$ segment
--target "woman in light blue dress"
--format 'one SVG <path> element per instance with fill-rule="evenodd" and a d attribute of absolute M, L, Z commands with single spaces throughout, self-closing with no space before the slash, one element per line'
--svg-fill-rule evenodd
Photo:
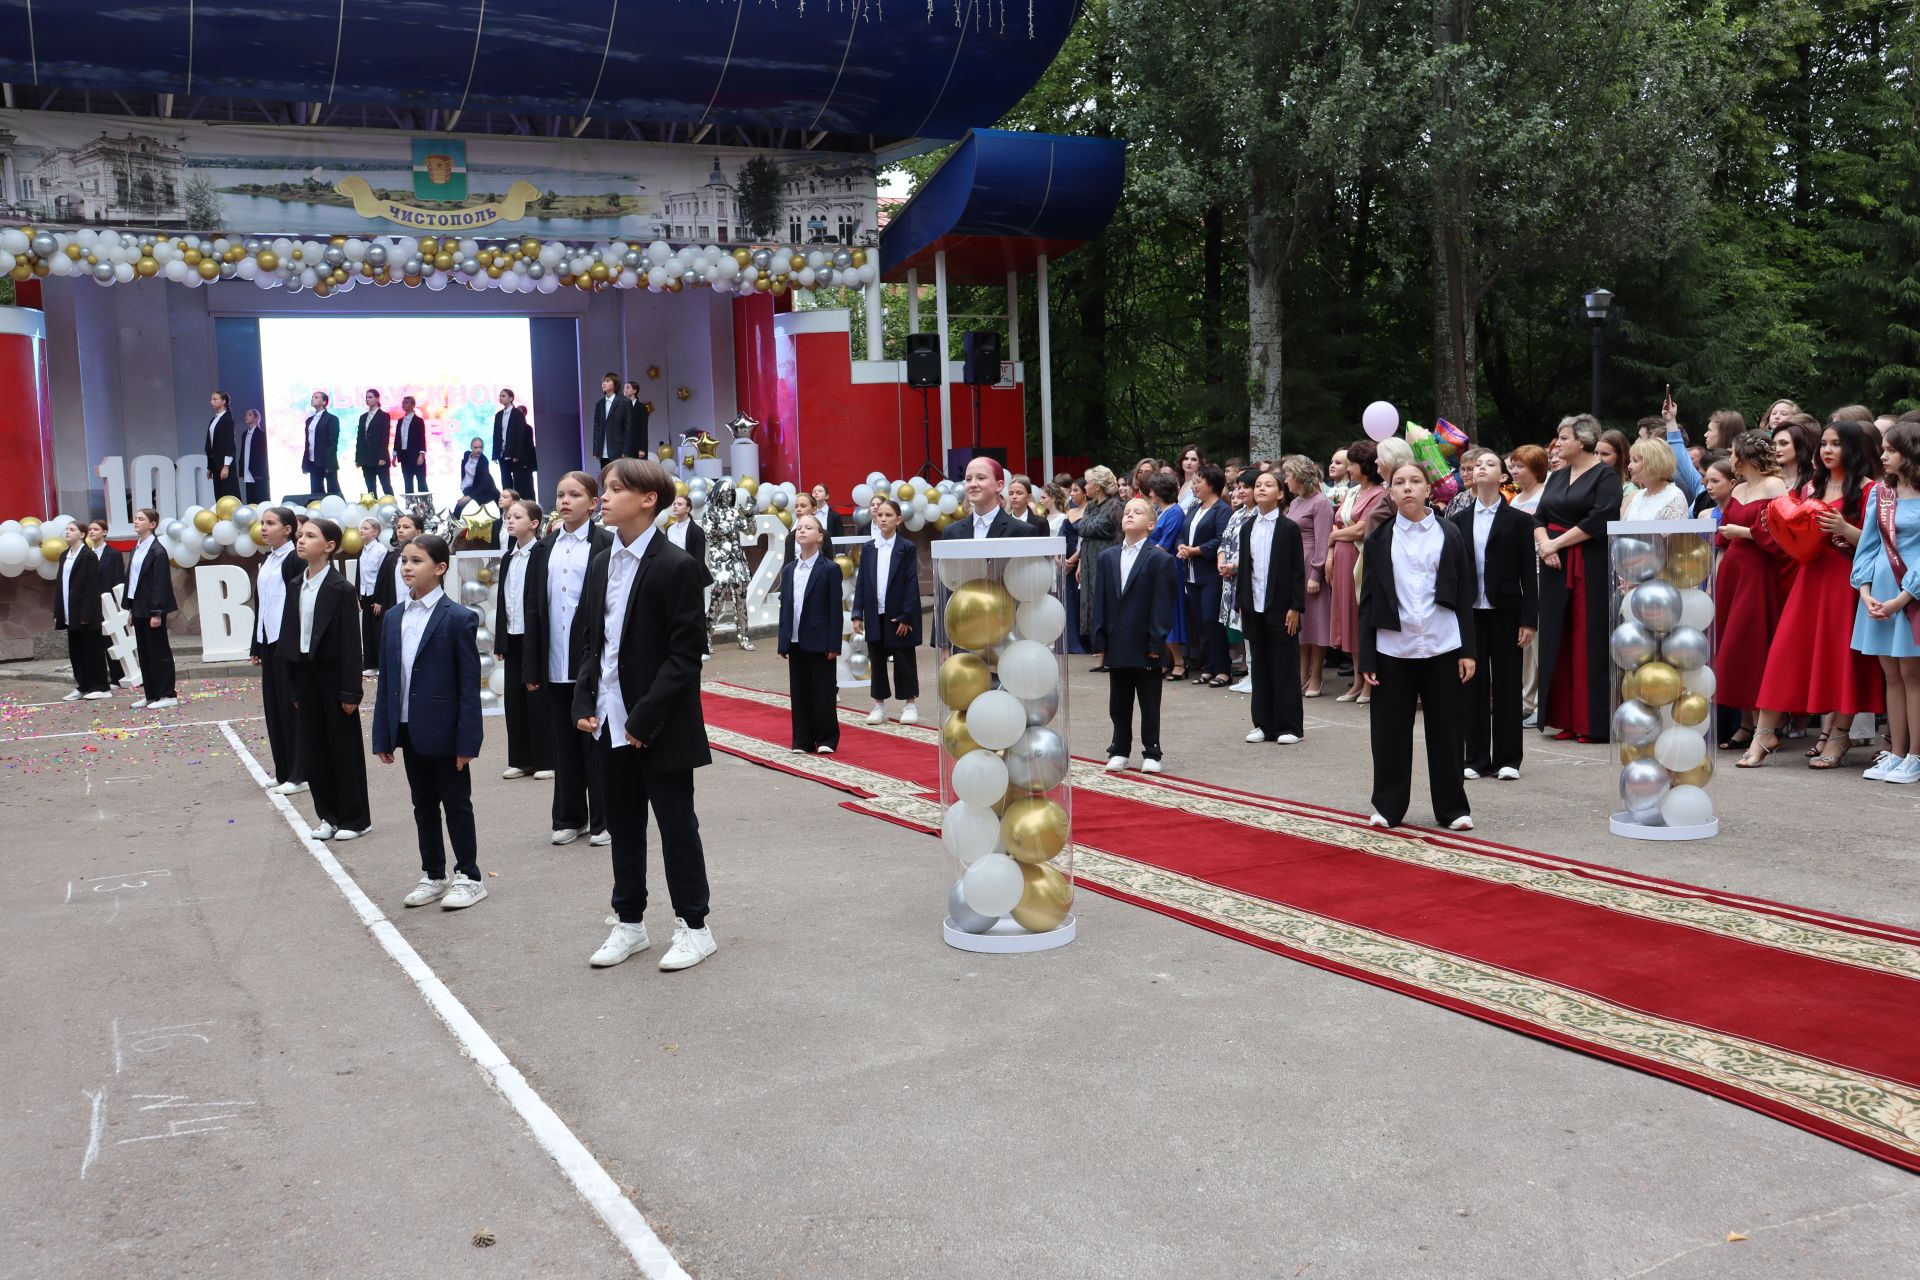
<path fill-rule="evenodd" d="M 1899 784 L 1920 783 L 1920 644 L 1905 610 L 1920 597 L 1920 423 L 1898 422 L 1885 433 L 1881 456 L 1886 477 L 1865 493 L 1862 536 L 1856 550 L 1850 580 L 1861 595 L 1850 646 L 1857 652 L 1877 657 L 1886 682 L 1889 747 L 1862 776 L 1867 779 Z M 1894 534 L 1891 555 L 1882 529 L 1890 513 Z M 1883 515 L 1883 489 L 1894 497 L 1892 512 Z M 1895 573 L 1896 558 L 1905 573 Z"/>

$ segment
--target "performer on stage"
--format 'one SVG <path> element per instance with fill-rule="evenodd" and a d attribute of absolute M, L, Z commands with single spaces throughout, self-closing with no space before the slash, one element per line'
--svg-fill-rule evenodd
<path fill-rule="evenodd" d="M 591 833 L 593 844 L 607 844 L 605 802 L 597 757 L 588 738 L 575 730 L 575 685 L 590 624 L 575 626 L 590 560 L 613 542 L 610 530 L 589 523 L 600 488 L 597 479 L 578 471 L 565 473 L 556 488 L 556 508 L 562 524 L 535 546 L 528 559 L 526 652 L 523 671 L 531 692 L 537 687 L 553 729 L 552 746 L 555 775 L 552 803 L 552 845 L 564 845 Z"/>
<path fill-rule="evenodd" d="M 338 462 L 339 420 L 329 411 L 330 397 L 326 391 L 315 390 L 310 397 L 312 412 L 306 420 L 306 436 L 302 467 L 308 478 L 310 493 L 342 494 L 338 476 Z"/>
<path fill-rule="evenodd" d="M 402 492 L 409 494 L 427 492 L 427 449 L 424 419 L 417 413 L 415 397 L 406 395 L 401 402 L 402 414 L 394 428 L 393 450 L 402 471 Z"/>
<path fill-rule="evenodd" d="M 483 449 L 484 441 L 479 437 L 473 437 L 470 442 L 469 452 L 462 456 L 460 474 L 461 496 L 453 505 L 450 515 L 453 520 L 460 520 L 469 505 L 484 506 L 498 501 L 501 496 L 500 488 L 495 483 Z"/>
<path fill-rule="evenodd" d="M 378 390 L 369 389 L 365 394 L 366 411 L 360 416 L 356 444 L 356 464 L 362 469 L 365 493 L 384 492 L 388 497 L 393 495 L 390 474 L 392 462 L 390 444 L 392 434 L 390 417 L 381 406 L 381 396 Z"/>
<path fill-rule="evenodd" d="M 525 496 L 538 498 L 535 485 L 536 453 L 534 436 L 524 410 L 515 403 L 515 392 L 504 388 L 497 397 L 501 406 L 494 419 L 493 457 L 501 464 L 500 485 Z"/>
<path fill-rule="evenodd" d="M 636 381 L 628 380 L 623 384 L 623 397 L 627 403 L 629 456 L 648 457 L 651 452 L 648 430 L 649 412 L 647 405 L 640 400 L 640 386 Z"/>
<path fill-rule="evenodd" d="M 240 478 L 236 470 L 237 457 L 234 421 L 230 411 L 228 394 L 222 391 L 213 391 L 210 396 L 210 406 L 214 413 L 208 424 L 204 444 L 208 473 L 213 482 L 216 496 L 241 496 Z"/>
<path fill-rule="evenodd" d="M 244 416 L 244 425 L 239 443 L 237 463 L 241 487 L 240 494 L 245 503 L 257 505 L 271 501 L 268 465 L 268 452 L 266 432 L 258 409 L 248 409 Z"/>
<path fill-rule="evenodd" d="M 299 739 L 292 681 L 284 657 L 277 660 L 288 591 L 301 571 L 302 563 L 293 553 L 296 513 L 289 507 L 269 507 L 259 513 L 258 528 L 267 549 L 261 560 L 256 582 L 257 621 L 250 647 L 250 661 L 261 670 L 263 707 L 276 785 L 270 789 L 283 795 L 308 791 L 299 753 Z"/>
<path fill-rule="evenodd" d="M 650 806 L 661 835 L 663 868 L 676 920 L 673 943 L 659 964 L 662 970 L 688 969 L 714 954 L 716 945 L 707 924 L 709 890 L 694 800 L 694 769 L 711 763 L 700 703 L 701 579 L 694 561 L 654 533 L 654 519 L 674 499 L 673 481 L 658 463 L 644 459 L 617 459 L 607 470 L 603 518 L 618 536 L 592 559 L 581 607 L 585 640 L 575 691 L 576 727 L 591 738 L 606 777 L 614 884 L 611 904 L 619 921 L 590 961 L 597 967 L 615 965 L 650 946 L 645 927 L 647 812 Z"/>
<path fill-rule="evenodd" d="M 1161 773 L 1160 718 L 1169 633 L 1181 597 L 1176 558 L 1147 539 L 1157 520 L 1150 501 L 1135 497 L 1122 509 L 1122 543 L 1104 550 L 1095 568 L 1094 646 L 1107 657 L 1111 730 L 1106 771 L 1115 772 L 1126 769 L 1132 750 L 1132 722 L 1135 703 L 1139 706 L 1143 773 Z M 1173 488 L 1171 478 L 1161 477 L 1167 489 Z"/>
<path fill-rule="evenodd" d="M 965 506 L 960 519 L 953 522 L 940 534 L 943 540 L 1040 536 L 1040 531 L 1007 513 L 1001 502 L 1001 493 L 1005 478 L 1005 469 L 997 460 L 977 456 L 969 462 L 964 473 Z"/>
<path fill-rule="evenodd" d="M 106 650 L 107 643 L 101 631 L 102 619 L 101 593 L 105 588 L 105 567 L 87 543 L 87 532 L 78 522 L 68 523 L 65 532 L 67 547 L 60 564 L 54 603 L 55 628 L 67 632 L 67 648 L 76 686 L 62 700 L 106 700 L 112 697 Z"/>
<path fill-rule="evenodd" d="M 157 510 L 142 507 L 132 515 L 137 539 L 131 558 L 125 604 L 131 617 L 143 685 L 142 696 L 132 706 L 162 709 L 179 705 L 175 685 L 175 667 L 166 628 L 166 616 L 177 609 L 171 578 L 171 562 L 154 535 L 160 522 Z"/>
<path fill-rule="evenodd" d="M 592 450 L 602 469 L 614 458 L 635 455 L 630 435 L 629 401 L 619 393 L 619 380 L 613 372 L 607 372 L 601 380 L 601 398 L 594 403 Z"/>
<path fill-rule="evenodd" d="M 288 642 L 275 654 L 293 681 L 301 752 L 319 824 L 313 832 L 317 839 L 355 840 L 372 825 L 358 707 L 363 694 L 357 608 L 353 588 L 330 564 L 343 536 L 338 523 L 312 515 L 299 526 L 295 547 L 304 571 L 288 588 L 281 629 Z"/>

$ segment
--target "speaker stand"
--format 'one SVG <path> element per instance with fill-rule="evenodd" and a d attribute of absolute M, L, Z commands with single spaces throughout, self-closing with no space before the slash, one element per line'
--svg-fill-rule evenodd
<path fill-rule="evenodd" d="M 983 447 L 982 436 L 981 401 L 981 387 L 977 382 L 971 385 L 972 397 L 972 445 L 976 453 Z"/>
<path fill-rule="evenodd" d="M 930 388 L 922 387 L 923 411 L 923 443 L 925 451 L 925 460 L 922 466 L 915 474 L 931 483 L 937 483 L 946 478 L 935 463 L 931 443 L 930 408 Z"/>

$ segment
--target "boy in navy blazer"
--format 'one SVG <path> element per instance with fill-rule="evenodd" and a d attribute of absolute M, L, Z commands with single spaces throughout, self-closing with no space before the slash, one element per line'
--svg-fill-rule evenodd
<path fill-rule="evenodd" d="M 809 513 L 795 519 L 796 557 L 783 566 L 778 645 L 780 656 L 788 661 L 793 730 L 793 752 L 833 754 L 839 744 L 835 666 L 842 641 L 840 610 L 842 578 L 837 564 L 822 552 L 826 537 L 821 517 Z"/>
<path fill-rule="evenodd" d="M 1475 552 L 1478 591 L 1472 610 L 1475 670 L 1463 693 L 1463 778 L 1470 780 L 1492 775 L 1502 780 L 1518 780 L 1523 752 L 1522 661 L 1537 626 L 1538 571 L 1531 518 L 1504 501 L 1499 487 L 1506 476 L 1498 455 L 1480 447 L 1465 452 L 1460 463 L 1475 500 L 1452 518 Z"/>
<path fill-rule="evenodd" d="M 1160 713 L 1167 642 L 1180 592 L 1174 557 L 1146 540 L 1157 518 L 1148 500 L 1136 497 L 1126 504 L 1121 518 L 1122 542 L 1103 551 L 1095 565 L 1095 598 L 1092 610 L 1094 643 L 1106 656 L 1110 686 L 1109 709 L 1112 728 L 1107 771 L 1126 768 L 1131 753 L 1133 707 L 1139 705 L 1143 772 L 1161 772 Z"/>
<path fill-rule="evenodd" d="M 904 704 L 899 720 L 904 724 L 917 724 L 917 648 L 921 642 L 921 610 L 917 548 L 908 538 L 896 536 L 903 515 L 897 501 L 882 497 L 873 504 L 874 538 L 863 550 L 856 572 L 851 616 L 855 635 L 864 635 L 869 648 L 873 710 L 866 719 L 869 724 L 885 723 L 887 700 L 897 692 Z"/>

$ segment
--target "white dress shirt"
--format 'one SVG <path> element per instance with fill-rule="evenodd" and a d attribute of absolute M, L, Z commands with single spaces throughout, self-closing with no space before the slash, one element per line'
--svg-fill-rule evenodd
<path fill-rule="evenodd" d="M 689 521 L 675 521 L 667 530 L 667 536 L 670 543 L 684 550 L 687 543 Z"/>
<path fill-rule="evenodd" d="M 1436 516 L 1429 513 L 1420 522 L 1409 522 L 1404 515 L 1396 515 L 1391 561 L 1401 625 L 1398 631 L 1382 629 L 1377 632 L 1377 651 L 1401 659 L 1427 659 L 1460 647 L 1461 639 L 1458 620 L 1453 610 L 1436 605 L 1436 585 L 1444 547 L 1444 536 Z"/>
<path fill-rule="evenodd" d="M 138 540 L 130 558 L 126 595 L 129 603 L 139 583 L 144 561 L 154 543 L 154 537 L 150 534 Z"/>
<path fill-rule="evenodd" d="M 584 576 L 591 556 L 590 523 L 584 521 L 577 530 L 570 532 L 563 527 L 555 535 L 547 563 L 546 587 L 548 627 L 548 680 L 555 683 L 572 683 L 576 674 L 569 668 L 571 628 L 584 586 Z"/>
<path fill-rule="evenodd" d="M 358 563 L 359 594 L 363 597 L 370 597 L 375 593 L 380 569 L 388 553 L 388 549 L 384 543 L 377 541 L 363 545 Z"/>
<path fill-rule="evenodd" d="M 653 525 L 630 543 L 624 545 L 616 532 L 609 563 L 598 696 L 596 712 L 615 749 L 626 747 L 626 707 L 619 677 L 619 655 L 631 591 L 640 563 L 655 532 Z"/>
<path fill-rule="evenodd" d="M 880 617 L 873 620 L 876 624 L 884 619 L 891 558 L 895 543 L 893 538 L 884 538 L 875 536 L 868 553 L 874 557 L 876 605 Z"/>
<path fill-rule="evenodd" d="M 1187 522 L 1183 544 L 1190 546 L 1197 545 L 1197 526 L 1207 510 L 1195 498 Z M 1189 584 L 1197 584 L 1196 571 L 1199 557 L 1190 557 L 1186 562 Z"/>
<path fill-rule="evenodd" d="M 292 540 L 277 548 L 269 550 L 263 558 L 257 577 L 256 596 L 260 605 L 255 637 L 264 643 L 275 644 L 279 640 L 283 616 L 286 586 L 284 576 L 285 563 L 293 550 Z"/>
<path fill-rule="evenodd" d="M 70 580 L 76 556 L 68 553 L 63 559 L 60 571 L 60 588 L 63 614 L 71 627 L 73 618 L 70 591 Z"/>
<path fill-rule="evenodd" d="M 300 587 L 299 611 L 300 619 L 300 654 L 305 655 L 311 654 L 312 634 L 316 602 L 320 588 L 326 577 L 326 571 L 324 567 L 320 572 L 309 572 L 303 575 Z"/>
<path fill-rule="evenodd" d="M 617 397 L 610 394 L 604 397 L 602 419 L 603 426 L 609 426 L 612 414 L 612 407 Z M 603 438 L 601 447 L 606 448 L 612 442 Z M 614 456 L 609 453 L 601 455 L 608 457 Z"/>
<path fill-rule="evenodd" d="M 317 411 L 306 419 L 306 436 L 307 456 L 317 463 L 321 460 L 315 456 L 316 432 L 316 423 L 319 415 Z"/>
<path fill-rule="evenodd" d="M 526 563 L 535 543 L 530 539 L 527 543 L 516 548 L 507 565 L 504 587 L 506 614 L 506 632 L 510 635 L 523 635 L 525 628 L 525 597 Z"/>
<path fill-rule="evenodd" d="M 226 411 L 215 414 L 209 422 L 207 430 L 207 444 L 214 444 L 215 430 L 220 418 Z M 230 454 L 224 457 L 223 465 L 230 466 L 234 460 Z"/>
<path fill-rule="evenodd" d="M 821 554 L 817 551 L 812 555 L 796 559 L 795 566 L 792 608 L 793 612 L 793 627 L 790 640 L 795 643 L 799 641 L 802 618 L 802 607 L 806 598 L 806 592 L 811 573 Z"/>
<path fill-rule="evenodd" d="M 972 514 L 972 538 L 988 538 L 990 528 L 997 511 L 997 509 L 983 516 L 977 513 Z"/>
<path fill-rule="evenodd" d="M 479 457 L 470 452 L 462 459 L 461 488 L 463 493 L 472 487 L 479 462 Z"/>
<path fill-rule="evenodd" d="M 1486 590 L 1486 552 L 1489 538 L 1501 501 L 1497 498 L 1492 505 L 1481 505 L 1476 498 L 1473 525 L 1473 541 L 1478 588 L 1474 609 L 1491 609 Z"/>
<path fill-rule="evenodd" d="M 1139 541 L 1126 542 L 1121 545 L 1119 571 L 1119 588 L 1123 593 L 1128 583 L 1133 569 L 1146 542 L 1146 538 L 1142 537 Z"/>
<path fill-rule="evenodd" d="M 1268 572 L 1272 542 L 1281 513 L 1277 506 L 1273 512 L 1255 515 L 1250 532 L 1249 553 L 1252 558 L 1251 583 L 1253 594 L 1252 608 L 1256 612 L 1265 613 L 1268 596 Z"/>
<path fill-rule="evenodd" d="M 419 452 L 418 447 L 409 449 L 407 445 L 411 443 L 411 424 L 416 415 L 412 413 L 404 414 L 400 422 L 398 437 L 401 442 L 400 451 L 415 453 Z"/>
<path fill-rule="evenodd" d="M 433 609 L 444 596 L 443 589 L 435 587 L 426 596 L 409 600 L 402 618 L 402 645 L 399 698 L 400 718 L 403 724 L 408 722 L 411 679 L 421 641 Z"/>

